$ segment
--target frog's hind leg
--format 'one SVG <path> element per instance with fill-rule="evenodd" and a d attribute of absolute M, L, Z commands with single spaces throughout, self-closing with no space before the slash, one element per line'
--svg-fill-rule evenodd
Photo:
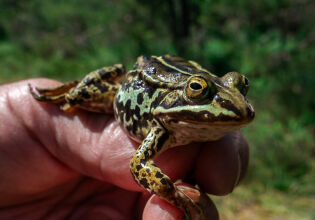
<path fill-rule="evenodd" d="M 74 109 L 79 108 L 84 109 L 90 111 L 96 112 L 113 113 L 113 102 L 115 95 L 117 91 L 120 87 L 120 83 L 118 81 L 123 74 L 125 74 L 125 70 L 122 64 L 118 64 L 108 67 L 104 67 L 100 69 L 94 71 L 85 76 L 80 82 L 76 81 L 69 83 L 64 84 L 58 87 L 51 89 L 46 89 L 36 88 L 38 93 L 37 95 L 30 86 L 30 91 L 34 98 L 40 101 L 53 103 L 60 104 L 60 108 L 65 111 L 71 111 Z"/>

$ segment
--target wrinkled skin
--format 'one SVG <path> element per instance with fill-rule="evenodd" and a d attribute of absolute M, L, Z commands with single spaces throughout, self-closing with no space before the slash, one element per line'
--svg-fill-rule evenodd
<path fill-rule="evenodd" d="M 107 115 L 78 111 L 75 115 L 63 112 L 55 105 L 39 103 L 31 97 L 28 91 L 27 82 L 45 87 L 52 87 L 59 84 L 55 81 L 44 79 L 35 79 L 7 85 L 0 87 L 0 219 L 37 219 L 45 217 L 49 219 L 61 219 L 67 217 L 71 219 L 167 219 L 177 219 L 182 215 L 180 211 L 155 195 L 151 195 L 138 186 L 133 180 L 129 170 L 129 161 L 137 148 L 138 144 L 129 139 L 112 117 Z M 156 164 L 174 180 L 185 177 L 189 173 L 193 176 L 196 182 L 205 192 L 218 195 L 229 194 L 245 175 L 248 163 L 248 146 L 244 138 L 239 132 L 235 132 L 216 142 L 189 145 L 170 149 L 159 156 L 156 160 Z M 210 219 L 218 219 L 218 213 L 213 203 L 209 202 L 207 208 Z"/>

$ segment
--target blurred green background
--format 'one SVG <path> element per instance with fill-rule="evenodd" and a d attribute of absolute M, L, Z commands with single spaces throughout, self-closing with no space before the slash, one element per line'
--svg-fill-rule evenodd
<path fill-rule="evenodd" d="M 255 107 L 257 117 L 253 123 L 243 130 L 251 146 L 251 158 L 248 176 L 241 186 L 231 195 L 223 197 L 212 197 L 218 205 L 222 219 L 315 219 L 315 93 L 314 89 L 315 79 L 314 69 L 315 65 L 314 22 L 315 2 L 306 0 L 216 0 L 157 0 L 153 1 L 139 0 L 110 0 L 106 1 L 90 0 L 70 0 L 66 1 L 54 0 L 1 0 L 0 5 L 0 84 L 32 77 L 46 77 L 67 81 L 80 78 L 92 70 L 116 63 L 122 63 L 130 69 L 139 55 L 160 55 L 169 53 L 195 60 L 214 73 L 221 75 L 229 71 L 237 71 L 246 75 L 251 83 L 249 98 Z"/>

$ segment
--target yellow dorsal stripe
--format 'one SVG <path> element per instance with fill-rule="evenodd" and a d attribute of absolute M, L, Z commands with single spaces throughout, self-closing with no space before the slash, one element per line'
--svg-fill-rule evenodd
<path fill-rule="evenodd" d="M 153 57 L 163 64 L 164 65 L 169 67 L 177 71 L 187 75 L 191 75 L 189 76 L 194 75 L 187 72 L 177 68 L 176 67 L 171 65 L 167 63 L 160 57 L 152 56 Z"/>

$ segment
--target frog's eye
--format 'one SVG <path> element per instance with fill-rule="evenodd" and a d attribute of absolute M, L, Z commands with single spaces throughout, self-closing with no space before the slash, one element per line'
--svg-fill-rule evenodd
<path fill-rule="evenodd" d="M 241 75 L 241 79 L 239 84 L 238 87 L 238 88 L 241 93 L 241 95 L 242 93 L 245 97 L 249 89 L 249 80 L 243 75 Z"/>
<path fill-rule="evenodd" d="M 230 88 L 234 87 L 238 89 L 242 95 L 246 96 L 247 93 L 249 89 L 249 81 L 245 76 L 240 74 L 236 72 L 230 72 L 226 74 L 221 78 L 222 80 L 222 81 L 226 87 L 230 87 Z"/>
<path fill-rule="evenodd" d="M 192 77 L 189 81 L 186 87 L 185 92 L 187 97 L 191 99 L 200 99 L 206 96 L 209 90 L 207 82 L 202 78 L 200 77 Z"/>

